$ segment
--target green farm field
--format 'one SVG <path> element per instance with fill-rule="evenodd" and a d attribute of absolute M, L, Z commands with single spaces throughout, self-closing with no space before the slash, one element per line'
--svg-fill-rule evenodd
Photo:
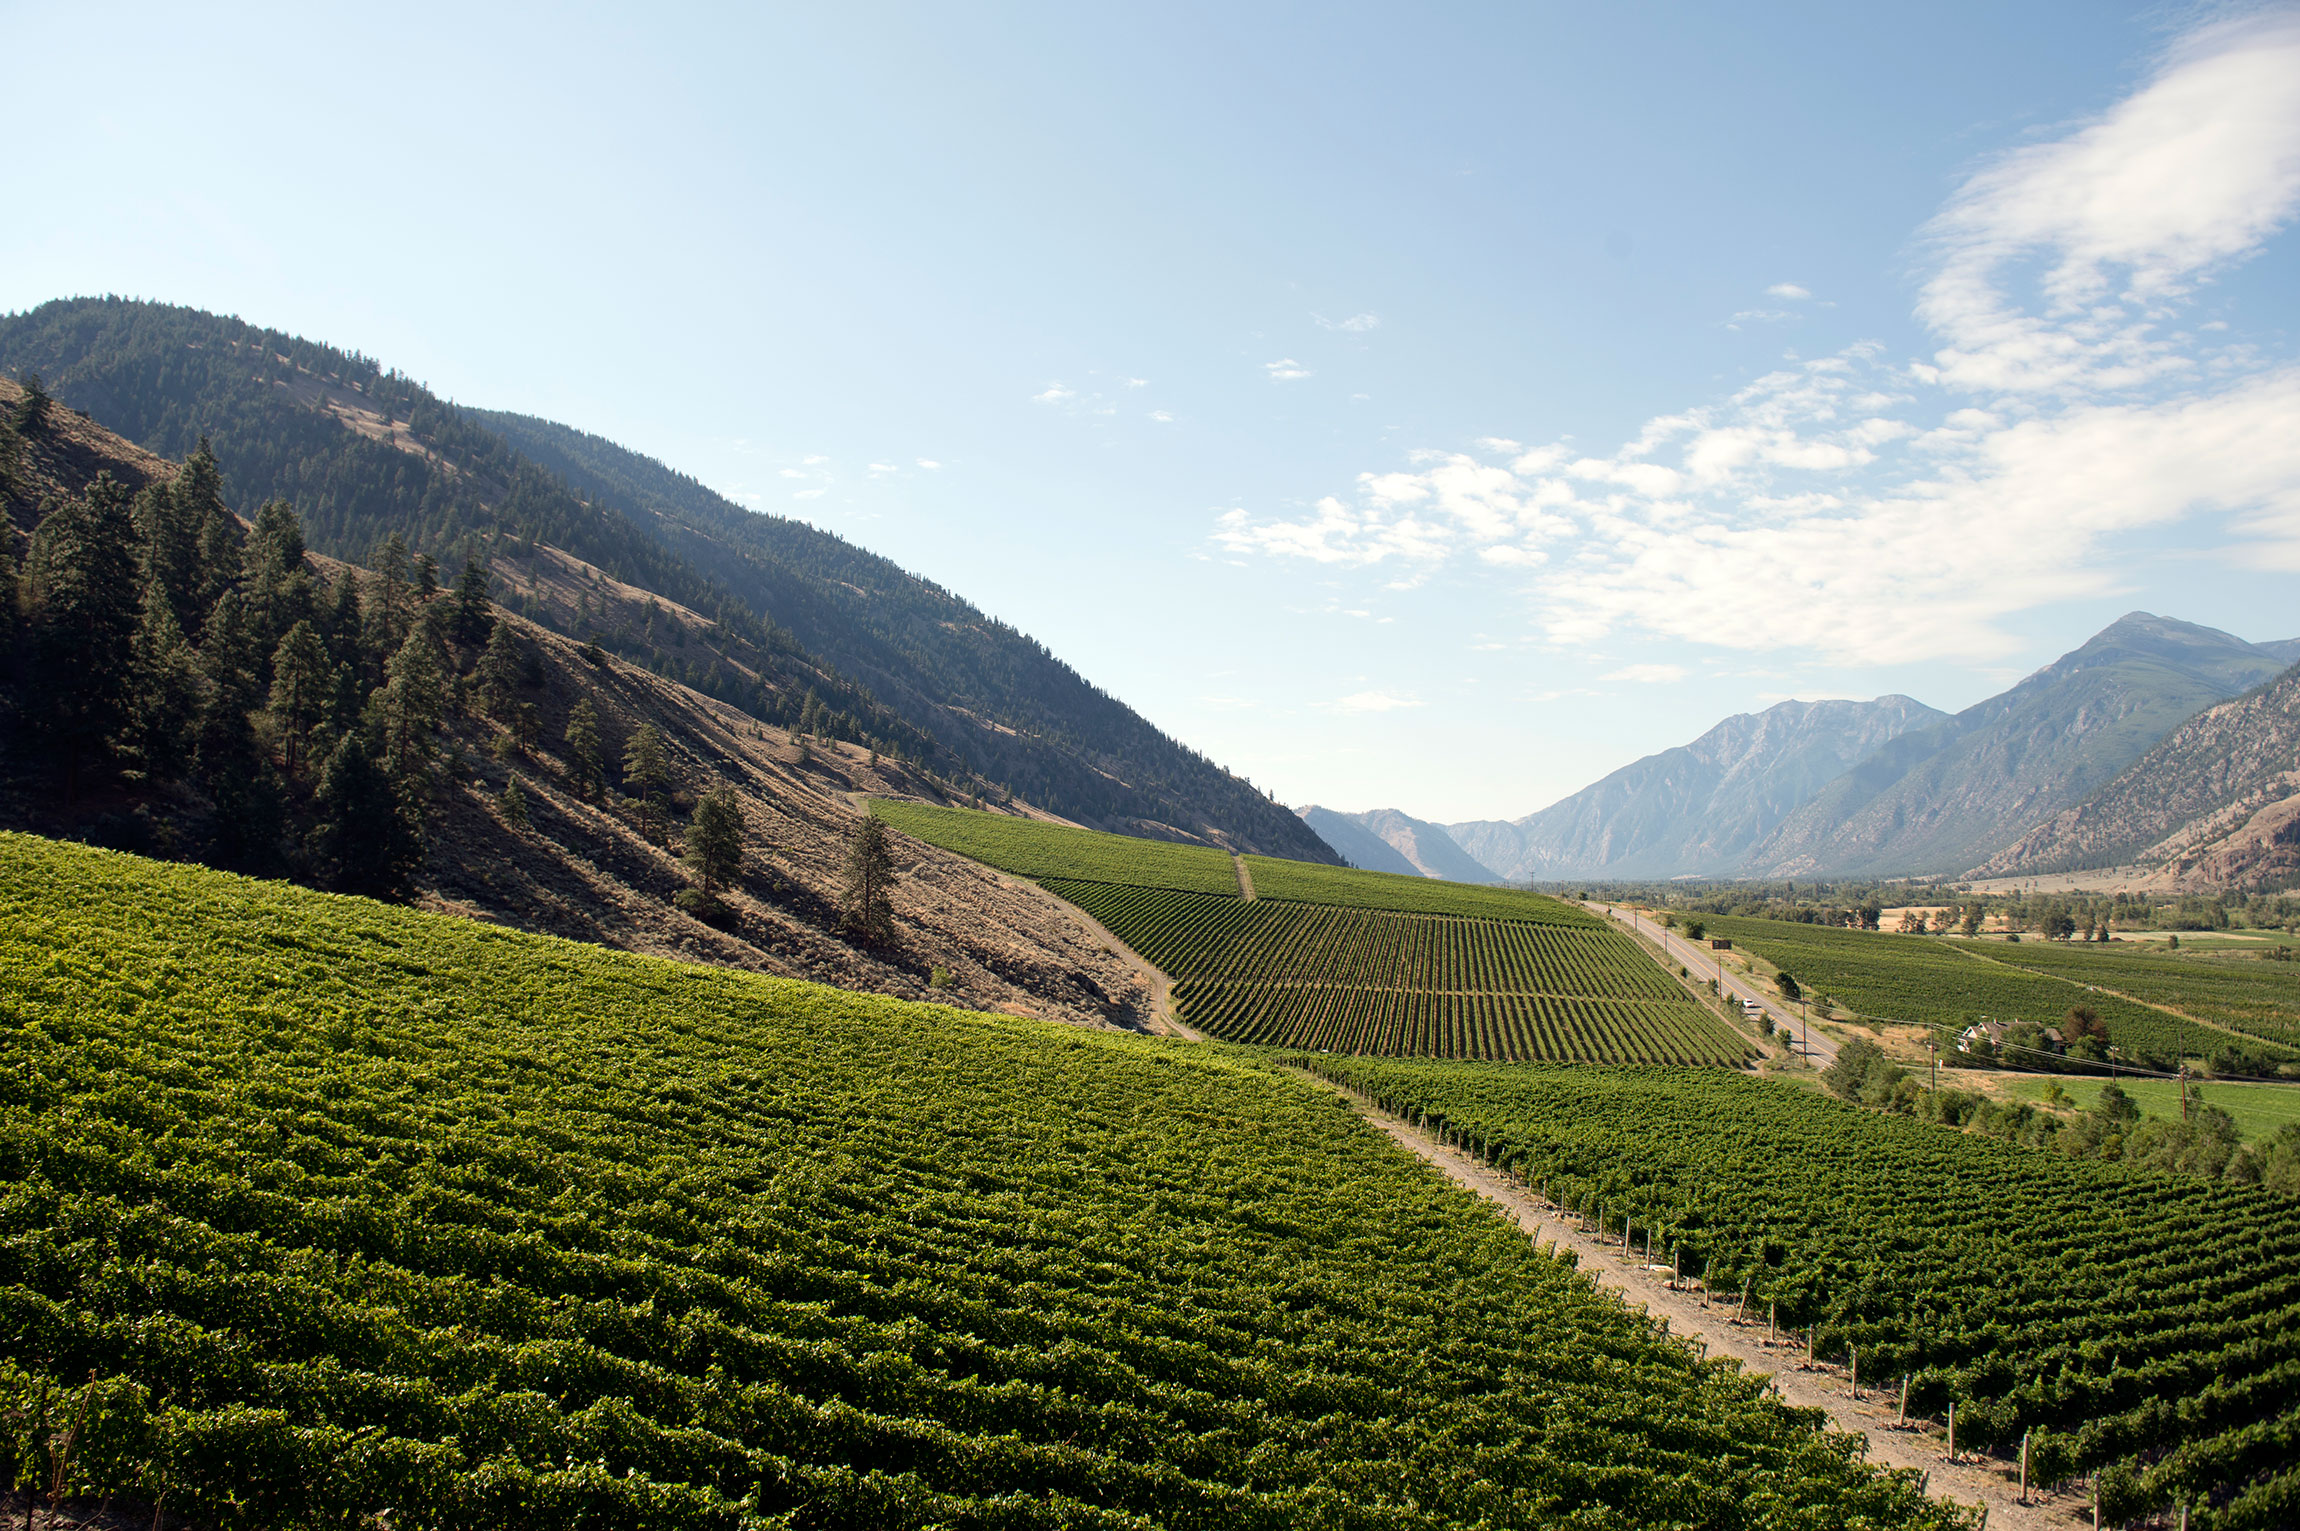
<path fill-rule="evenodd" d="M 1961 1526 L 1969 1518 L 1866 1464 L 1752 1377 L 1704 1360 L 1397 1147 L 1324 1086 L 1231 1051 L 984 1016 L 623 954 L 190 867 L 0 835 L 0 1446 L 11 1481 L 153 1498 L 194 1523 L 240 1528 L 571 1526 L 764 1531 L 828 1528 L 1392 1528 Z M 70 1425 L 78 1444 L 59 1470 L 54 1441 Z"/>
<path fill-rule="evenodd" d="M 2228 1113 L 2245 1141 L 2267 1138 L 2286 1126 L 2300 1124 L 2300 1085 L 2214 1080 L 2189 1086 L 2192 1098 Z M 1996 1075 L 1997 1086 L 2018 1099 L 2045 1101 L 2056 1083 L 2077 1108 L 2089 1110 L 2097 1103 L 2104 1081 L 2079 1077 L 2047 1079 L 2032 1075 Z M 2116 1082 L 2147 1116 L 2169 1121 L 2181 1120 L 2181 1107 L 2178 1081 L 2127 1077 Z M 1960 1076 L 1952 1082 L 1961 1085 L 1966 1081 Z"/>
<path fill-rule="evenodd" d="M 1599 923 L 1585 911 L 1552 897 L 1527 891 L 1256 856 L 1244 857 L 1259 898 L 1350 907 L 1587 927 Z"/>
<path fill-rule="evenodd" d="M 1019 876 L 1036 880 L 1055 878 L 1181 889 L 1207 894 L 1237 896 L 1241 891 L 1232 857 L 1217 849 L 1115 835 L 977 810 L 947 808 L 901 800 L 873 799 L 870 811 L 896 830 Z"/>
<path fill-rule="evenodd" d="M 2280 1043 L 2233 1035 L 2100 990 L 2072 975 L 2021 965 L 2031 946 L 1859 931 L 1736 917 L 1705 917 L 1711 934 L 1728 937 L 1774 966 L 1791 972 L 1808 992 L 1828 994 L 1860 1015 L 1893 1022 L 1953 1027 L 1969 1020 L 2030 1021 L 2056 1027 L 2072 1006 L 2089 1005 L 2104 1019 L 2111 1043 L 2130 1052 L 2163 1058 L 2210 1057 L 2233 1047 L 2247 1049 L 2271 1061 L 2300 1061 L 2300 1053 Z"/>
<path fill-rule="evenodd" d="M 1689 1001 L 1679 986 L 1617 933 L 1599 926 L 1409 914 L 1392 909 L 1216 898 L 1167 890 L 1049 881 L 1048 889 L 1082 907 L 1176 981 L 1176 1007 L 1190 1025 L 1225 1040 L 1341 1052 L 1468 1058 L 1736 1064 L 1754 1054 L 1746 1040 Z"/>
<path fill-rule="evenodd" d="M 2286 1046 L 2300 1045 L 2300 962 L 2263 960 L 2269 945 L 2257 942 L 2198 951 L 2191 942 L 2175 952 L 2158 943 L 2068 943 L 2025 941 L 2017 945 L 1998 942 L 1980 944 L 1993 960 L 2062 979 L 2117 991 L 2150 1004 L 2168 1006 L 2186 1014 Z"/>
<path fill-rule="evenodd" d="M 975 812 L 879 802 L 873 808 L 897 828 L 1034 879 L 1090 915 L 1174 980 L 1175 1011 L 1190 1027 L 1223 1041 L 1339 1052 L 1483 1059 L 1738 1065 L 1756 1055 L 1750 1041 L 1707 1012 L 1625 936 L 1578 909 L 1542 895 L 1256 857 L 1246 857 L 1256 897 L 1246 900 L 1225 857 L 1221 876 L 1189 884 L 1184 874 L 1210 852 Z"/>
<path fill-rule="evenodd" d="M 2011 1451 L 2028 1431 L 2041 1479 L 2093 1472 L 2108 1524 L 2190 1503 L 2201 1526 L 2289 1526 L 2300 1477 L 2300 1199 L 2251 1186 L 2136 1170 L 1993 1141 L 1728 1071 L 1604 1070 L 1302 1056 L 1297 1062 L 1460 1142 L 1536 1189 L 1658 1253 L 1761 1315 L 1813 1334 L 1818 1355 L 1840 1361 L 1857 1350 L 1862 1378 L 1891 1385 L 1906 1376 L 1910 1414 L 1940 1419 L 1955 1405 L 1960 1444 Z"/>

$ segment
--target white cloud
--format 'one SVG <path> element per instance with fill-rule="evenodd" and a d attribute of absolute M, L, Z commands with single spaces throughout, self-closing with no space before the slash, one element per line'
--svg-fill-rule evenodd
<path fill-rule="evenodd" d="M 1363 312 L 1340 320 L 1332 320 L 1320 314 L 1313 314 L 1314 321 L 1323 328 L 1333 331 L 1349 333 L 1363 333 L 1378 328 L 1381 322 L 1378 316 L 1370 312 Z"/>
<path fill-rule="evenodd" d="M 1302 367 L 1297 361 L 1288 358 L 1263 364 L 1272 381 L 1284 381 L 1301 379 L 1313 375 L 1311 371 Z"/>
<path fill-rule="evenodd" d="M 1773 284 L 1765 290 L 1767 296 L 1785 300 L 1803 300 L 1810 299 L 1812 295 L 1810 290 L 1799 284 L 1788 282 Z"/>
<path fill-rule="evenodd" d="M 1130 389 L 1140 388 L 1148 386 L 1148 379 L 1129 377 L 1122 380 L 1124 386 Z"/>
<path fill-rule="evenodd" d="M 868 471 L 874 475 L 894 474 L 900 471 L 897 465 L 885 463 L 873 462 L 868 465 Z"/>
<path fill-rule="evenodd" d="M 791 496 L 795 500 L 812 500 L 823 496 L 827 491 L 822 488 L 813 488 L 796 492 Z"/>
<path fill-rule="evenodd" d="M 919 468 L 927 470 L 939 470 L 942 466 L 941 461 L 919 458 L 915 462 Z"/>
<path fill-rule="evenodd" d="M 1668 663 L 1640 663 L 1622 667 L 1599 677 L 1604 680 L 1641 684 L 1672 684 L 1683 680 L 1688 672 L 1682 666 Z"/>
<path fill-rule="evenodd" d="M 1935 361 L 1951 384 L 2001 390 L 2126 387 L 2193 368 L 2194 359 L 2169 349 L 2153 329 L 2169 305 L 2224 266 L 2250 254 L 2292 218 L 2300 185 L 2300 12 L 2277 10 L 2210 24 L 2181 39 L 2146 86 L 2072 133 L 2008 153 L 1974 175 L 1926 230 L 1938 262 L 1920 297 L 1919 313 L 1946 341 Z M 2003 283 L 2031 264 L 2040 268 L 2041 313 L 2020 306 Z"/>
<path fill-rule="evenodd" d="M 1033 402 L 1045 404 L 1061 404 L 1076 397 L 1074 390 L 1057 381 L 1049 385 L 1045 390 L 1032 396 Z"/>
<path fill-rule="evenodd" d="M 1171 423 L 1175 417 L 1167 410 L 1153 410 L 1148 413 L 1148 418 L 1154 422 L 1163 423 Z"/>
<path fill-rule="evenodd" d="M 1507 466 L 1447 451 L 1416 451 L 1289 518 L 1227 511 L 1212 535 L 1232 555 L 1296 557 L 1338 569 L 1387 565 L 1408 586 L 1459 560 L 1518 577 L 1550 642 L 1588 642 L 1618 629 L 1743 650 L 1805 649 L 1832 661 L 1989 660 L 2014 648 L 2003 619 L 2044 604 L 2110 594 L 2128 579 L 2130 538 L 2184 525 L 2190 544 L 2257 567 L 2300 571 L 2300 368 L 2223 331 L 2180 327 L 2193 289 L 2263 248 L 2300 207 L 2300 10 L 2207 24 L 2167 51 L 2150 78 L 2102 116 L 1980 165 L 1926 229 L 1919 309 L 1939 347 L 1926 361 L 1891 358 L 1872 342 L 1781 365 L 1722 400 L 1658 416 L 1613 451 L 1482 438 L 1475 445 Z M 1781 282 L 1770 295 L 1803 302 L 1810 290 Z"/>
<path fill-rule="evenodd" d="M 1379 713 L 1420 707 L 1424 705 L 1417 697 L 1382 691 L 1363 691 L 1345 696 L 1325 705 L 1331 710 L 1349 714 Z"/>
<path fill-rule="evenodd" d="M 830 459 L 823 455 L 811 455 L 802 459 L 802 464 L 806 466 L 820 466 L 829 463 Z"/>
<path fill-rule="evenodd" d="M 807 477 L 806 473 L 798 469 L 786 468 L 779 471 L 779 476 L 788 479 L 803 479 Z"/>

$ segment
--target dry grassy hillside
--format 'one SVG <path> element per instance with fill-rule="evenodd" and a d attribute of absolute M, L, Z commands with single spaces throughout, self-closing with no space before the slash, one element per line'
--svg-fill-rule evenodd
<path fill-rule="evenodd" d="M 524 694 L 543 713 L 542 743 L 532 755 L 498 761 L 489 747 L 498 731 L 468 722 L 420 898 L 424 905 L 626 949 L 787 974 L 863 990 L 1095 1023 L 1144 1024 L 1148 996 L 1128 963 L 1111 953 L 1053 898 L 950 853 L 898 836 L 897 939 L 885 947 L 857 945 L 836 930 L 843 860 L 863 795 L 893 795 L 949 801 L 936 783 L 849 744 L 798 741 L 719 702 L 607 656 L 593 666 L 573 641 L 504 614 L 541 661 L 543 683 Z M 569 710 L 587 696 L 601 716 L 606 756 L 617 761 L 630 734 L 646 721 L 659 728 L 671 756 L 675 805 L 683 808 L 719 780 L 732 783 L 743 797 L 750 849 L 743 884 L 725 896 L 733 918 L 706 925 L 670 904 L 688 880 L 676 857 L 676 825 L 667 844 L 650 844 L 627 805 L 589 805 L 565 790 L 559 747 Z M 499 796 L 514 773 L 528 796 L 529 829 L 514 832 L 499 821 Z M 938 996 L 927 985 L 936 966 L 949 973 L 951 989 Z"/>
<path fill-rule="evenodd" d="M 530 660 L 519 699 L 535 705 L 542 725 L 532 750 L 508 751 L 505 730 L 480 714 L 467 675 L 443 728 L 441 780 L 414 897 L 422 906 L 614 947 L 805 978 L 854 989 L 1099 1025 L 1145 1026 L 1152 996 L 1137 970 L 1046 893 L 898 835 L 894 939 L 882 944 L 850 939 L 840 927 L 838 904 L 848 836 L 863 816 L 856 799 L 871 793 L 955 801 L 948 783 L 848 743 L 797 740 L 730 706 L 499 608 Z M 41 781 L 21 772 L 0 785 L 0 823 L 49 835 L 99 838 L 164 855 L 204 808 L 185 788 L 145 789 L 132 780 L 99 786 L 67 809 Z M 55 403 L 44 429 L 18 443 L 1 488 L 19 549 L 46 496 L 76 492 L 104 470 L 135 490 L 176 468 Z M 492 567 L 498 595 L 566 618 L 587 607 L 603 619 L 708 641 L 710 624 L 696 613 L 619 582 L 557 548 L 507 549 Z M 588 804 L 565 788 L 562 750 L 569 710 L 586 697 L 597 710 L 611 782 L 632 731 L 651 722 L 664 738 L 674 789 L 672 823 L 653 843 L 617 793 Z M 728 911 L 708 924 L 672 906 L 689 880 L 679 861 L 682 823 L 697 797 L 722 780 L 740 792 L 748 834 L 743 878 L 721 897 Z M 503 823 L 500 796 L 514 775 L 528 799 L 528 828 Z M 313 554 L 311 569 L 332 579 L 342 565 Z M 21 390 L 0 381 L 0 409 L 13 409 Z"/>

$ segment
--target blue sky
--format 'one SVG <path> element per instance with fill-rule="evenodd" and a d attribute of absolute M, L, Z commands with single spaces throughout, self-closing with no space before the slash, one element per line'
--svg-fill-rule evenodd
<path fill-rule="evenodd" d="M 18 69 L 0 191 L 0 308 L 106 290 L 214 308 L 370 353 L 462 401 L 556 417 L 653 454 L 761 510 L 800 516 L 896 558 L 1029 632 L 1169 730 L 1293 803 L 1396 807 L 1437 820 L 1523 815 L 1629 760 L 1779 698 L 1905 693 L 1952 710 L 1987 695 L 2136 606 L 2266 639 L 2300 634 L 2299 27 L 2291 10 L 2005 6 L 950 7 L 280 10 L 0 5 Z"/>

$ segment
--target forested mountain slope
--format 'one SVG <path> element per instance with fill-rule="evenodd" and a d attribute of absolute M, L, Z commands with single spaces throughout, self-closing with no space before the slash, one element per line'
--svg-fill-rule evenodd
<path fill-rule="evenodd" d="M 272 503 L 248 526 L 221 506 L 219 466 L 202 454 L 178 469 L 51 405 L 28 423 L 15 385 L 0 383 L 0 477 L 49 511 L 34 537 L 12 524 L 0 544 L 0 824 L 335 886 L 395 894 L 430 907 L 598 943 L 898 994 L 926 996 L 939 968 L 949 1001 L 1096 1024 L 1141 1025 L 1148 996 L 1139 977 L 1058 903 L 930 846 L 898 841 L 887 923 L 872 934 L 851 929 L 841 902 L 859 792 L 948 800 L 946 783 L 860 746 L 789 733 L 617 657 L 497 609 L 467 571 L 454 591 L 426 591 L 404 564 L 365 571 L 304 551 L 292 507 Z M 729 794 L 738 824 L 736 855 L 705 908 L 691 908 L 700 804 L 715 790 Z M 530 603 L 570 586 L 608 606 L 616 582 L 549 548 L 504 563 Z M 657 605 L 658 640 L 693 614 Z M 29 606 L 19 613 L 12 544 L 22 552 Z"/>
<path fill-rule="evenodd" d="M 1034 640 L 891 561 L 802 522 L 746 510 L 664 464 L 568 426 L 508 413 L 472 411 L 471 415 L 595 502 L 617 508 L 690 563 L 707 569 L 755 610 L 771 612 L 807 649 L 852 674 L 985 777 L 1054 812 L 1123 832 L 1158 834 L 1216 824 L 1232 847 L 1326 862 L 1333 856 L 1286 812 L 1098 689 Z M 1135 801 L 1113 796 L 1115 777 Z"/>
<path fill-rule="evenodd" d="M 750 526 L 735 507 L 690 501 L 667 470 L 593 440 L 586 466 L 562 443 L 557 460 L 590 476 L 580 491 L 485 423 L 371 359 L 192 309 L 114 299 L 61 301 L 0 319 L 0 372 L 37 372 L 57 398 L 161 457 L 183 458 L 205 437 L 225 467 L 224 500 L 243 512 L 274 497 L 294 503 L 315 551 L 357 561 L 391 533 L 452 568 L 473 552 L 489 562 L 546 545 L 702 619 L 665 630 L 606 622 L 578 603 L 567 629 L 767 721 L 819 730 L 958 776 L 973 776 L 1081 820 L 1324 861 L 1333 856 L 1292 814 L 1094 690 L 1036 645 L 882 560 L 791 524 Z M 838 578 L 878 590 L 877 603 L 831 588 Z M 890 692 L 882 696 L 851 667 L 866 667 Z M 821 649 L 793 636 L 792 623 L 804 623 Z"/>
<path fill-rule="evenodd" d="M 1896 737 L 1943 720 L 1945 714 L 1896 694 L 1869 701 L 1784 701 L 1761 713 L 1730 716 L 1690 744 L 1645 757 L 1550 807 L 1513 822 L 1477 821 L 1447 826 L 1451 836 L 1468 854 L 1506 879 L 1533 880 L 1590 875 L 1641 877 L 1728 871 L 1738 867 L 1754 845 L 1840 774 Z"/>
<path fill-rule="evenodd" d="M 2278 887 L 2300 876 L 2300 665 L 2253 693 L 2209 708 L 2174 729 L 2161 743 L 2085 801 L 2053 817 L 1977 870 L 1987 877 L 2049 874 L 2078 869 L 2138 864 L 2152 867 L 2170 863 L 2175 874 L 2215 886 Z"/>
<path fill-rule="evenodd" d="M 1768 876 L 1959 874 L 1984 861 L 2036 823 L 2080 801 L 2149 750 L 2174 727 L 2213 703 L 2245 692 L 2286 668 L 2274 654 L 2215 629 L 2135 611 L 2013 687 L 1936 725 L 1896 737 L 1828 786 L 1749 853 L 1745 868 Z"/>

